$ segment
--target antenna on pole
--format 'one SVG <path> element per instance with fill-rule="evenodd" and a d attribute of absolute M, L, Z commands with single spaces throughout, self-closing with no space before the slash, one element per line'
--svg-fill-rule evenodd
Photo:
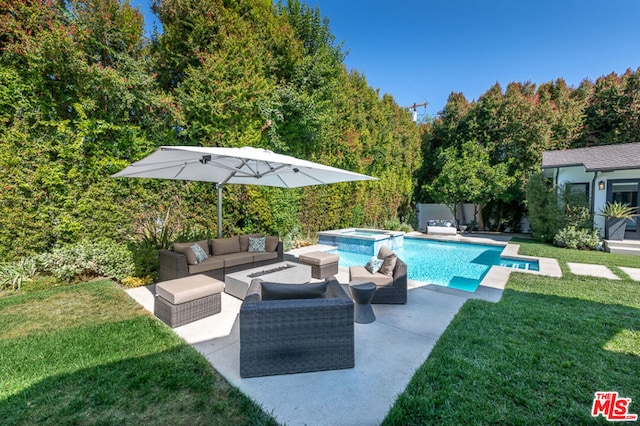
<path fill-rule="evenodd" d="M 415 103 L 412 105 L 404 108 L 410 110 L 412 114 L 412 120 L 413 122 L 417 122 L 418 115 L 417 110 L 418 107 L 425 107 L 425 111 L 428 104 L 428 102 L 424 101 L 426 102 L 419 104 Z"/>

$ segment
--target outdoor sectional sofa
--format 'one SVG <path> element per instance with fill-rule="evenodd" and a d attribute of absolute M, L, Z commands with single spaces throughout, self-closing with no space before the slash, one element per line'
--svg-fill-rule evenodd
<path fill-rule="evenodd" d="M 165 281 L 197 274 L 203 274 L 223 281 L 226 274 L 283 261 L 283 246 L 278 237 L 264 237 L 260 234 L 245 235 L 186 243 L 174 243 L 171 250 L 164 249 L 159 252 L 160 270 L 160 281 Z M 198 245 L 206 255 L 205 259 L 198 261 L 194 250 L 199 251 L 194 245 Z M 250 247 L 250 242 L 257 243 Z M 263 241 L 264 247 L 260 246 Z"/>

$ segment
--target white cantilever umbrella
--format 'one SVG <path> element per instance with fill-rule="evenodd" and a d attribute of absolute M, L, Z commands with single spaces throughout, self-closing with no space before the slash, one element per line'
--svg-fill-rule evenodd
<path fill-rule="evenodd" d="M 222 223 L 222 186 L 227 183 L 248 184 L 289 188 L 349 181 L 370 180 L 377 180 L 377 178 L 352 172 L 289 156 L 275 153 L 271 151 L 252 147 L 232 148 L 176 146 L 163 146 L 145 158 L 130 165 L 111 177 L 131 177 L 216 182 L 218 190 L 218 236 L 221 237 Z"/>

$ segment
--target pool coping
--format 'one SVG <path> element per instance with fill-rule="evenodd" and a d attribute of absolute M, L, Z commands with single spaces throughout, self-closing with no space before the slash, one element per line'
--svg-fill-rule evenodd
<path fill-rule="evenodd" d="M 558 278 L 562 277 L 562 271 L 557 260 L 558 259 L 523 255 L 518 253 L 521 245 L 510 243 L 511 236 L 500 234 L 472 234 L 462 235 L 458 234 L 454 236 L 434 235 L 430 236 L 416 232 L 406 233 L 405 237 L 412 238 L 433 240 L 447 242 L 455 242 L 499 246 L 505 247 L 500 257 L 504 259 L 530 261 L 537 261 L 539 265 L 539 271 L 517 269 L 495 265 L 490 268 L 476 290 L 483 288 L 503 290 L 510 276 L 511 272 L 524 273 Z"/>
<path fill-rule="evenodd" d="M 318 232 L 318 237 L 324 236 L 331 237 L 343 237 L 353 239 L 371 241 L 376 241 L 407 235 L 401 231 L 382 230 L 369 228 L 344 228 L 340 229 Z M 374 232 L 368 235 L 346 234 L 348 232 L 357 232 L 355 231 Z"/>
<path fill-rule="evenodd" d="M 439 235 L 428 235 L 418 232 L 409 232 L 405 234 L 405 238 L 410 238 L 449 242 L 469 243 L 505 247 L 501 254 L 501 258 L 514 260 L 537 261 L 539 265 L 539 271 L 517 269 L 495 265 L 491 267 L 474 292 L 466 292 L 472 294 L 476 294 L 482 298 L 487 298 L 496 302 L 500 299 L 501 295 L 512 272 L 559 278 L 562 277 L 562 271 L 557 259 L 517 254 L 520 248 L 519 244 L 510 243 L 511 236 L 500 234 L 495 234 Z M 326 251 L 338 248 L 327 245 L 315 245 L 293 250 L 287 253 L 295 258 L 307 251 Z M 409 280 L 414 282 L 413 287 L 421 287 L 426 285 L 435 286 L 435 284 L 422 281 Z M 443 286 L 437 286 L 447 290 L 465 291 Z M 496 290 L 500 291 L 500 295 L 494 295 Z M 482 295 L 486 293 L 491 294 L 486 297 Z"/>

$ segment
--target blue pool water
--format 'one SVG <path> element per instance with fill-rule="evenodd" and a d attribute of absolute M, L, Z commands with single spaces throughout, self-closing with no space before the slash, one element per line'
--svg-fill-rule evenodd
<path fill-rule="evenodd" d="M 504 247 L 475 244 L 444 242 L 411 238 L 405 238 L 403 247 L 393 250 L 408 266 L 408 279 L 474 292 L 492 265 L 497 265 L 520 269 L 539 270 L 539 263 L 516 260 L 502 259 L 500 255 Z M 370 255 L 334 250 L 340 257 L 340 266 L 365 265 L 371 257 Z"/>

